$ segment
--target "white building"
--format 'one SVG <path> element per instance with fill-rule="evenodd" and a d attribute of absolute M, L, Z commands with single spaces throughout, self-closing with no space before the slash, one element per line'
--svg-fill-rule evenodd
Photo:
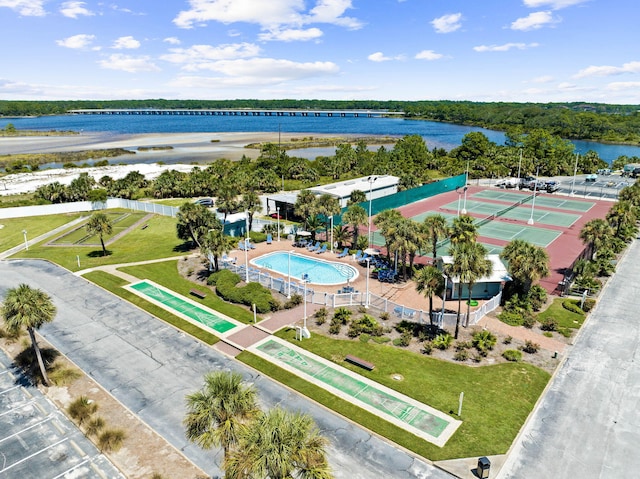
<path fill-rule="evenodd" d="M 353 179 L 310 188 L 308 190 L 319 196 L 326 194 L 336 197 L 339 201 L 342 208 L 346 207 L 352 191 L 359 190 L 365 193 L 367 201 L 391 195 L 398 192 L 398 188 L 399 178 L 391 175 L 372 175 L 372 176 Z"/>
<path fill-rule="evenodd" d="M 467 283 L 462 285 L 462 291 L 461 295 L 462 299 L 488 299 L 494 297 L 502 290 L 504 283 L 511 280 L 506 267 L 500 258 L 498 254 L 491 254 L 486 257 L 492 262 L 493 268 L 491 275 L 478 279 L 474 284 L 470 296 Z M 454 300 L 458 300 L 458 287 L 461 280 L 457 277 L 448 277 L 447 284 L 447 299 Z M 442 271 L 446 265 L 453 264 L 453 256 L 442 256 L 437 259 L 437 267 Z"/>

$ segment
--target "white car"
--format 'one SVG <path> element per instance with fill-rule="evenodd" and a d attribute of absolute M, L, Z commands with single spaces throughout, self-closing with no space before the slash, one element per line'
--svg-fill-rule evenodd
<path fill-rule="evenodd" d="M 590 174 L 586 176 L 585 181 L 588 182 L 595 182 L 597 179 L 598 175 L 596 174 Z"/>

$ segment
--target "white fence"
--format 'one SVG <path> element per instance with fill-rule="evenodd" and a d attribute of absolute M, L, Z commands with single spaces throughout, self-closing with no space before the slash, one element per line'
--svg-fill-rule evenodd
<path fill-rule="evenodd" d="M 174 217 L 178 211 L 178 208 L 154 203 L 143 202 L 118 198 L 110 198 L 105 202 L 93 202 L 87 201 L 55 204 L 17 207 L 4 208 L 0 208 L 0 219 L 51 215 L 97 211 L 98 210 L 117 208 L 123 208 Z"/>
<path fill-rule="evenodd" d="M 362 306 L 366 305 L 381 312 L 386 312 L 399 318 L 422 323 L 429 323 L 429 312 L 411 308 L 370 292 L 368 304 L 367 301 L 366 292 L 355 291 L 351 293 L 339 293 L 317 292 L 307 285 L 306 292 L 306 300 L 311 303 L 318 304 L 333 308 L 344 306 Z M 305 289 L 304 284 L 287 280 L 279 277 L 272 277 L 269 273 L 249 266 L 248 277 L 249 281 L 258 282 L 264 286 L 285 296 L 290 296 L 294 294 L 304 295 Z M 502 292 L 483 303 L 481 307 L 471 312 L 468 321 L 463 302 L 463 309 L 460 313 L 460 324 L 466 327 L 477 324 L 486 314 L 494 310 L 500 305 Z M 441 311 L 433 311 L 433 322 L 442 328 L 455 327 L 458 313 L 447 313 L 443 315 Z M 239 265 L 227 262 L 220 262 L 221 267 L 228 269 L 240 275 L 244 281 L 247 277 L 247 271 L 244 264 Z"/>

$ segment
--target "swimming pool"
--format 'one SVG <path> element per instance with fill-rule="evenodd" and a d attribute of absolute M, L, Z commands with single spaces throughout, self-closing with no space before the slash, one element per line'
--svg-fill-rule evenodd
<path fill-rule="evenodd" d="M 357 278 L 359 274 L 355 267 L 338 262 L 334 262 L 299 254 L 294 252 L 278 251 L 261 256 L 251 260 L 251 264 L 277 273 L 286 277 L 290 275 L 291 279 L 301 280 L 304 274 L 308 275 L 309 282 L 314 284 L 329 285 L 337 285 L 352 281 Z"/>

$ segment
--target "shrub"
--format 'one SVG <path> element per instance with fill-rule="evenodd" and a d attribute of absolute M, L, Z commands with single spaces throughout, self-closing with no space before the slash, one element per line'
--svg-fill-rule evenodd
<path fill-rule="evenodd" d="M 586 298 L 583 305 L 582 309 L 584 312 L 588 312 L 592 310 L 595 305 L 596 302 L 595 299 L 590 298 Z"/>
<path fill-rule="evenodd" d="M 332 321 L 329 327 L 328 332 L 331 334 L 336 335 L 340 333 L 341 327 L 342 326 L 341 323 Z"/>
<path fill-rule="evenodd" d="M 124 440 L 126 436 L 125 431 L 118 429 L 108 429 L 102 432 L 98 438 L 98 446 L 102 451 L 109 452 L 114 452 L 120 449 Z"/>
<path fill-rule="evenodd" d="M 209 276 L 208 283 L 216 285 L 216 293 L 225 300 L 233 303 L 242 304 L 250 307 L 255 304 L 257 313 L 265 313 L 271 311 L 275 311 L 280 308 L 280 304 L 272 295 L 270 291 L 259 283 L 253 282 L 249 283 L 242 287 L 235 286 L 240 282 L 240 276 L 228 270 L 221 270 Z"/>
<path fill-rule="evenodd" d="M 503 358 L 507 360 L 507 361 L 516 362 L 520 362 L 522 359 L 522 352 L 518 350 L 515 350 L 511 349 L 509 350 L 505 350 L 502 354 Z"/>
<path fill-rule="evenodd" d="M 67 410 L 71 418 L 73 419 L 80 425 L 84 424 L 98 409 L 98 405 L 91 400 L 85 396 L 81 396 L 75 400 L 68 406 Z"/>
<path fill-rule="evenodd" d="M 469 357 L 469 353 L 467 350 L 463 349 L 462 350 L 458 350 L 454 355 L 454 360 L 459 361 L 466 361 Z"/>
<path fill-rule="evenodd" d="M 454 347 L 456 351 L 460 351 L 468 349 L 472 346 L 469 342 L 463 341 L 459 341 L 454 344 Z"/>
<path fill-rule="evenodd" d="M 77 379 L 81 377 L 81 373 L 74 368 L 68 368 L 57 364 L 53 371 L 49 372 L 49 378 L 53 384 L 57 386 L 61 386 L 70 384 Z"/>
<path fill-rule="evenodd" d="M 423 343 L 422 353 L 428 355 L 432 354 L 433 346 L 431 341 L 427 341 Z"/>
<path fill-rule="evenodd" d="M 336 308 L 332 321 L 336 321 L 340 323 L 341 324 L 346 324 L 349 322 L 352 312 L 348 308 L 344 307 L 338 307 L 340 308 Z"/>
<path fill-rule="evenodd" d="M 506 324 L 513 326 L 521 326 L 523 323 L 523 316 L 519 313 L 507 311 L 504 311 L 498 315 L 498 319 Z"/>
<path fill-rule="evenodd" d="M 541 326 L 540 327 L 543 331 L 547 331 L 548 332 L 552 331 L 556 331 L 558 327 L 558 321 L 556 318 L 552 317 L 546 317 L 540 321 Z"/>
<path fill-rule="evenodd" d="M 522 351 L 523 351 L 530 354 L 536 354 L 540 347 L 539 344 L 533 342 L 529 340 L 525 340 L 525 345 L 521 347 Z"/>
<path fill-rule="evenodd" d="M 531 314 L 525 314 L 523 317 L 522 327 L 523 326 L 528 329 L 530 329 L 534 327 L 537 321 L 535 317 Z"/>
<path fill-rule="evenodd" d="M 549 331 L 545 331 L 541 334 L 546 337 L 551 338 L 553 337 L 553 333 Z"/>
<path fill-rule="evenodd" d="M 379 316 L 382 321 L 387 321 L 390 317 L 389 313 L 387 312 L 381 312 Z"/>
<path fill-rule="evenodd" d="M 291 296 L 291 298 L 286 301 L 283 306 L 284 309 L 291 309 L 303 303 L 303 296 L 297 293 Z"/>
<path fill-rule="evenodd" d="M 567 327 L 559 327 L 557 330 L 557 332 L 566 338 L 570 338 L 572 335 L 572 329 Z"/>
<path fill-rule="evenodd" d="M 405 347 L 409 346 L 410 343 L 413 336 L 410 331 L 406 331 L 402 333 L 400 337 L 393 340 L 393 345 L 401 347 Z"/>
<path fill-rule="evenodd" d="M 365 343 L 367 343 L 371 338 L 372 337 L 368 334 L 364 333 L 359 336 L 359 338 L 360 342 Z"/>
<path fill-rule="evenodd" d="M 86 434 L 90 436 L 95 436 L 104 428 L 105 424 L 104 418 L 97 417 L 90 420 L 87 425 L 86 430 Z"/>
<path fill-rule="evenodd" d="M 513 338 L 510 336 L 508 336 L 503 339 L 503 345 L 504 343 L 506 345 L 511 344 Z"/>
<path fill-rule="evenodd" d="M 357 320 L 353 320 L 350 325 L 348 333 L 347 333 L 349 337 L 356 337 L 362 333 L 366 333 L 372 336 L 380 336 L 383 334 L 383 330 L 382 326 L 378 324 L 377 320 L 371 316 L 365 313 L 361 318 Z"/>
<path fill-rule="evenodd" d="M 443 333 L 436 336 L 432 341 L 433 346 L 439 349 L 444 350 L 448 349 L 452 344 L 454 339 L 451 335 L 447 333 Z"/>
<path fill-rule="evenodd" d="M 583 311 L 580 307 L 577 300 L 571 299 L 567 299 L 562 302 L 562 304 L 563 308 L 569 311 L 579 314 L 583 315 Z"/>
<path fill-rule="evenodd" d="M 385 336 L 380 336 L 382 337 L 374 337 L 372 338 L 375 343 L 380 344 L 388 343 L 391 339 L 390 338 Z"/>
<path fill-rule="evenodd" d="M 487 330 L 483 330 L 477 332 L 473 334 L 472 339 L 472 343 L 475 348 L 480 352 L 482 352 L 493 349 L 497 342 L 497 338 L 494 334 Z"/>
<path fill-rule="evenodd" d="M 314 315 L 316 322 L 317 325 L 321 325 L 325 323 L 327 319 L 328 315 L 328 311 L 327 311 L 326 307 L 323 307 L 316 311 Z"/>
<path fill-rule="evenodd" d="M 547 299 L 547 293 L 545 289 L 538 285 L 531 286 L 531 288 L 527 296 L 530 304 L 534 311 L 539 311 L 546 301 Z"/>

